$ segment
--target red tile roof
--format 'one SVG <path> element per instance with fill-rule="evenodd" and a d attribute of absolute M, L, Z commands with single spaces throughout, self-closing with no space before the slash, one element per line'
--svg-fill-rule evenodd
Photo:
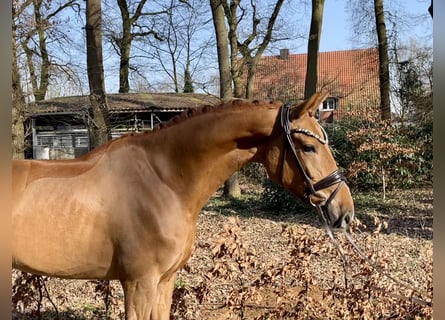
<path fill-rule="evenodd" d="M 318 88 L 326 90 L 334 97 L 339 98 L 339 107 L 336 113 L 338 117 L 356 108 L 367 107 L 378 108 L 379 102 L 378 51 L 373 49 L 364 49 L 324 52 L 319 52 L 318 77 Z M 307 54 L 289 54 L 288 59 L 284 59 L 279 56 L 266 56 L 261 58 L 257 70 L 254 88 L 254 97 L 264 99 L 294 100 L 303 98 L 306 69 Z"/>

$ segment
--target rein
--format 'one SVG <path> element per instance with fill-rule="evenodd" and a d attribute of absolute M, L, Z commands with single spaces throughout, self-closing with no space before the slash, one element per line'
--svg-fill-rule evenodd
<path fill-rule="evenodd" d="M 351 245 L 361 258 L 363 259 L 377 272 L 403 287 L 417 293 L 420 295 L 426 296 L 431 300 L 431 297 L 429 297 L 427 292 L 421 291 L 413 286 L 413 285 L 407 282 L 403 282 L 395 278 L 388 273 L 375 263 L 368 258 L 361 250 L 355 242 L 349 233 L 348 233 L 344 229 L 343 233 L 346 238 Z M 411 300 L 420 304 L 426 305 L 427 306 L 431 306 L 431 301 L 427 301 L 413 297 L 406 297 L 402 295 L 396 294 L 390 294 L 397 298 L 400 298 L 406 300 Z"/>
<path fill-rule="evenodd" d="M 411 284 L 407 282 L 403 282 L 395 278 L 386 271 L 381 267 L 367 257 L 353 239 L 350 233 L 346 230 L 341 230 L 345 237 L 352 246 L 355 252 L 367 263 L 371 266 L 374 271 L 386 277 L 399 285 L 404 288 L 409 289 L 417 293 L 421 296 L 426 296 L 429 301 L 428 301 L 414 297 L 407 297 L 400 294 L 387 292 L 380 288 L 375 287 L 373 288 L 386 293 L 394 298 L 410 301 L 426 306 L 432 306 L 432 299 L 427 292 L 420 290 L 416 288 Z M 329 225 L 325 213 L 320 206 L 317 205 L 316 208 L 321 218 L 326 232 L 331 242 L 337 251 L 340 255 L 343 261 L 343 267 L 345 270 L 349 262 L 346 256 L 338 242 L 335 237 L 333 231 Z M 346 275 L 345 277 L 345 283 L 347 283 Z"/>
<path fill-rule="evenodd" d="M 395 293 L 387 292 L 381 288 L 375 287 L 373 288 L 386 293 L 394 298 L 401 299 L 406 301 L 410 301 L 426 306 L 432 306 L 432 299 L 427 292 L 418 289 L 408 282 L 399 280 L 391 275 L 381 267 L 374 262 L 369 259 L 362 251 L 352 238 L 351 234 L 344 230 L 343 229 L 343 233 L 345 237 L 352 246 L 354 250 L 368 265 L 372 267 L 372 270 L 386 277 L 402 287 L 410 290 L 417 293 L 421 296 L 426 296 L 429 301 L 414 297 L 410 296 L 410 297 Z M 322 218 L 325 230 L 328 235 L 331 242 L 335 248 L 342 258 L 344 263 L 343 268 L 344 266 L 345 270 L 348 263 L 346 256 L 338 242 L 334 236 L 332 230 L 329 226 L 320 207 L 317 205 L 317 210 L 321 217 Z"/>
<path fill-rule="evenodd" d="M 282 175 L 283 177 L 284 163 L 287 154 L 287 150 L 289 147 L 297 162 L 300 171 L 304 179 L 306 185 L 306 189 L 304 193 L 304 197 L 309 200 L 312 206 L 318 206 L 311 202 L 310 196 L 315 194 L 320 190 L 325 189 L 333 185 L 338 184 L 337 188 L 331 194 L 327 200 L 321 208 L 327 207 L 342 187 L 346 180 L 343 172 L 338 169 L 333 172 L 324 178 L 313 184 L 305 169 L 302 161 L 298 155 L 292 140 L 292 134 L 300 133 L 314 138 L 323 145 L 328 143 L 327 135 L 324 129 L 320 126 L 323 136 L 321 137 L 308 129 L 300 128 L 291 129 L 290 124 L 290 114 L 291 104 L 289 103 L 282 106 L 281 111 L 281 125 L 284 131 L 286 139 L 285 141 L 284 154 L 282 166 Z M 324 210 L 321 210 L 325 220 L 332 222 L 327 214 Z"/>

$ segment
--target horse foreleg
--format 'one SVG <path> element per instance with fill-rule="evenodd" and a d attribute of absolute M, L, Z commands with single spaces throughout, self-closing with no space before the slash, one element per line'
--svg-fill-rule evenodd
<path fill-rule="evenodd" d="M 150 320 L 154 304 L 155 304 L 157 295 L 157 284 L 155 280 L 149 277 L 133 280 L 121 280 L 122 287 L 123 287 L 125 303 L 125 320 Z"/>
<path fill-rule="evenodd" d="M 170 312 L 176 274 L 174 273 L 168 278 L 161 280 L 158 284 L 155 279 L 149 278 L 144 278 L 136 280 L 122 280 L 121 283 L 124 291 L 125 303 L 125 320 L 168 320 L 170 317 Z"/>
<path fill-rule="evenodd" d="M 170 317 L 170 312 L 172 303 L 172 299 L 175 281 L 176 277 L 176 272 L 167 279 L 161 280 L 158 286 L 156 302 L 153 306 L 152 315 L 152 320 L 168 320 Z"/>

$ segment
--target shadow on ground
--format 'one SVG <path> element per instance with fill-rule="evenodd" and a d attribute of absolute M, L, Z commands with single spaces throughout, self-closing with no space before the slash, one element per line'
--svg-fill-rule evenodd
<path fill-rule="evenodd" d="M 389 192 L 383 201 L 381 193 L 376 193 L 357 194 L 353 196 L 355 205 L 356 216 L 366 228 L 362 231 L 371 232 L 375 229 L 376 218 L 386 222 L 389 227 L 380 233 L 394 233 L 416 239 L 432 240 L 433 234 L 433 192 L 431 187 L 426 189 L 400 190 Z M 220 195 L 216 195 L 210 199 L 203 210 L 216 212 L 226 216 L 255 217 L 269 219 L 278 222 L 302 223 L 321 228 L 322 224 L 315 210 L 302 204 L 292 205 L 292 209 L 267 207 L 263 204 L 259 195 L 246 194 L 237 199 L 224 197 Z"/>
<path fill-rule="evenodd" d="M 41 320 L 50 319 L 52 320 L 57 319 L 63 320 L 67 319 L 78 320 L 103 319 L 107 319 L 105 315 L 99 315 L 91 317 L 86 317 L 82 315 L 77 311 L 73 310 L 66 311 L 57 313 L 53 311 L 48 311 L 40 312 L 40 315 L 33 312 L 26 312 L 22 313 L 20 312 L 14 311 L 11 318 L 13 320 L 24 320 L 37 319 Z"/>

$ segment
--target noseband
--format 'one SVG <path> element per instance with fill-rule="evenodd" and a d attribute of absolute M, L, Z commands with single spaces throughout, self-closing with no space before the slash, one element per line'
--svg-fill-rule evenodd
<path fill-rule="evenodd" d="M 301 128 L 291 129 L 290 124 L 290 114 L 291 104 L 285 104 L 281 109 L 281 124 L 285 134 L 286 139 L 285 141 L 283 163 L 282 165 L 284 169 L 284 163 L 287 151 L 286 143 L 296 159 L 299 168 L 305 181 L 306 187 L 304 197 L 308 199 L 313 206 L 317 206 L 311 202 L 310 196 L 316 194 L 317 191 L 328 188 L 333 185 L 338 184 L 337 188 L 331 194 L 323 206 L 325 209 L 337 194 L 342 186 L 346 181 L 344 174 L 338 169 L 333 172 L 324 178 L 313 184 L 305 169 L 302 161 L 298 155 L 292 140 L 292 134 L 297 133 L 301 133 L 312 137 L 319 141 L 322 144 L 327 144 L 327 135 L 324 129 L 320 126 L 323 133 L 323 137 L 321 137 L 307 129 Z M 329 220 L 329 216 L 325 214 L 325 218 Z"/>

